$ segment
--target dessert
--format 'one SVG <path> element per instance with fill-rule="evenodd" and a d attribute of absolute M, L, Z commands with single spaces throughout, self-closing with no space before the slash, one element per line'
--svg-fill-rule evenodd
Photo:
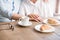
<path fill-rule="evenodd" d="M 48 21 L 49 24 L 57 24 L 57 21 L 55 19 L 49 18 Z"/>
<path fill-rule="evenodd" d="M 51 27 L 49 25 L 45 24 L 43 24 L 40 29 L 42 31 L 51 29 Z"/>

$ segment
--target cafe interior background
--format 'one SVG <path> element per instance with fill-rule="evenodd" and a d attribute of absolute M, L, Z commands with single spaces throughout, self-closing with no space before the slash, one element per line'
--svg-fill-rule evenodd
<path fill-rule="evenodd" d="M 60 20 L 60 0 L 49 0 L 49 4 L 52 12 L 53 12 L 55 17 Z"/>
<path fill-rule="evenodd" d="M 50 5 L 52 12 L 54 9 L 55 13 L 60 14 L 60 0 L 49 0 Z"/>

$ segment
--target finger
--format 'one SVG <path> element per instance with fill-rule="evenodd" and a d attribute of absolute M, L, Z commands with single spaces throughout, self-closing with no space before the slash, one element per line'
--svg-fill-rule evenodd
<path fill-rule="evenodd" d="M 30 18 L 31 21 L 35 21 L 35 19 L 34 18 Z"/>
<path fill-rule="evenodd" d="M 32 18 L 38 18 L 39 16 L 35 14 L 30 14 L 29 16 Z"/>
<path fill-rule="evenodd" d="M 28 16 L 31 18 L 33 18 L 33 16 L 31 15 Z"/>
<path fill-rule="evenodd" d="M 39 20 L 41 23 L 43 20 L 43 19 L 39 17 L 36 19 Z"/>
<path fill-rule="evenodd" d="M 40 15 L 36 14 L 37 17 L 40 17 L 38 16 Z"/>
<path fill-rule="evenodd" d="M 35 19 L 39 17 L 37 15 L 33 15 L 34 20 Z"/>
<path fill-rule="evenodd" d="M 37 19 L 33 19 L 37 22 L 41 22 Z"/>
<path fill-rule="evenodd" d="M 30 17 L 30 21 L 34 21 L 39 22 L 37 19 L 31 18 Z"/>
<path fill-rule="evenodd" d="M 40 21 L 40 20 L 32 18 L 32 21 L 35 21 L 39 23 Z"/>
<path fill-rule="evenodd" d="M 32 19 L 37 22 L 40 22 L 40 20 L 36 18 L 38 17 L 36 15 L 32 15 Z"/>
<path fill-rule="evenodd" d="M 31 15 L 28 16 L 30 16 L 30 20 L 33 20 L 39 22 L 41 20 L 37 19 L 38 16 L 34 14 Z"/>
<path fill-rule="evenodd" d="M 36 14 L 34 14 L 34 17 L 37 18 L 39 16 Z"/>

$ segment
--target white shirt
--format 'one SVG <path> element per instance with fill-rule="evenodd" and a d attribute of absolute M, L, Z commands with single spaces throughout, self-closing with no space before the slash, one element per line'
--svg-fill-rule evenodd
<path fill-rule="evenodd" d="M 53 14 L 50 10 L 49 4 L 45 4 L 42 0 L 37 0 L 37 2 L 35 4 L 30 1 L 26 0 L 28 1 L 23 1 L 21 6 L 20 9 L 20 14 L 23 16 L 28 15 L 32 13 L 34 13 L 40 15 L 40 16 L 45 18 L 49 17 L 53 17 Z"/>
<path fill-rule="evenodd" d="M 18 13 L 19 11 L 20 4 L 21 0 L 0 0 L 0 22 L 8 22 L 12 20 L 10 20 L 12 16 L 12 13 Z"/>

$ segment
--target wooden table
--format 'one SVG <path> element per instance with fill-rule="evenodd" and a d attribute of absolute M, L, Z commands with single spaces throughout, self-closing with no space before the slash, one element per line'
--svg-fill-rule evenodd
<path fill-rule="evenodd" d="M 38 32 L 35 30 L 34 29 L 35 26 L 39 24 L 37 22 L 33 22 L 32 21 L 33 25 L 29 27 L 22 27 L 17 25 L 17 22 L 16 22 L 11 23 L 15 26 L 14 29 L 15 27 L 14 31 L 10 30 L 2 30 L 1 27 L 2 28 L 5 27 L 3 28 L 8 28 L 9 25 L 0 25 L 0 28 L 1 26 L 0 30 L 1 28 L 0 33 L 0 40 L 60 40 L 60 26 L 54 26 L 56 29 L 57 30 L 53 33 L 42 33 Z"/>

